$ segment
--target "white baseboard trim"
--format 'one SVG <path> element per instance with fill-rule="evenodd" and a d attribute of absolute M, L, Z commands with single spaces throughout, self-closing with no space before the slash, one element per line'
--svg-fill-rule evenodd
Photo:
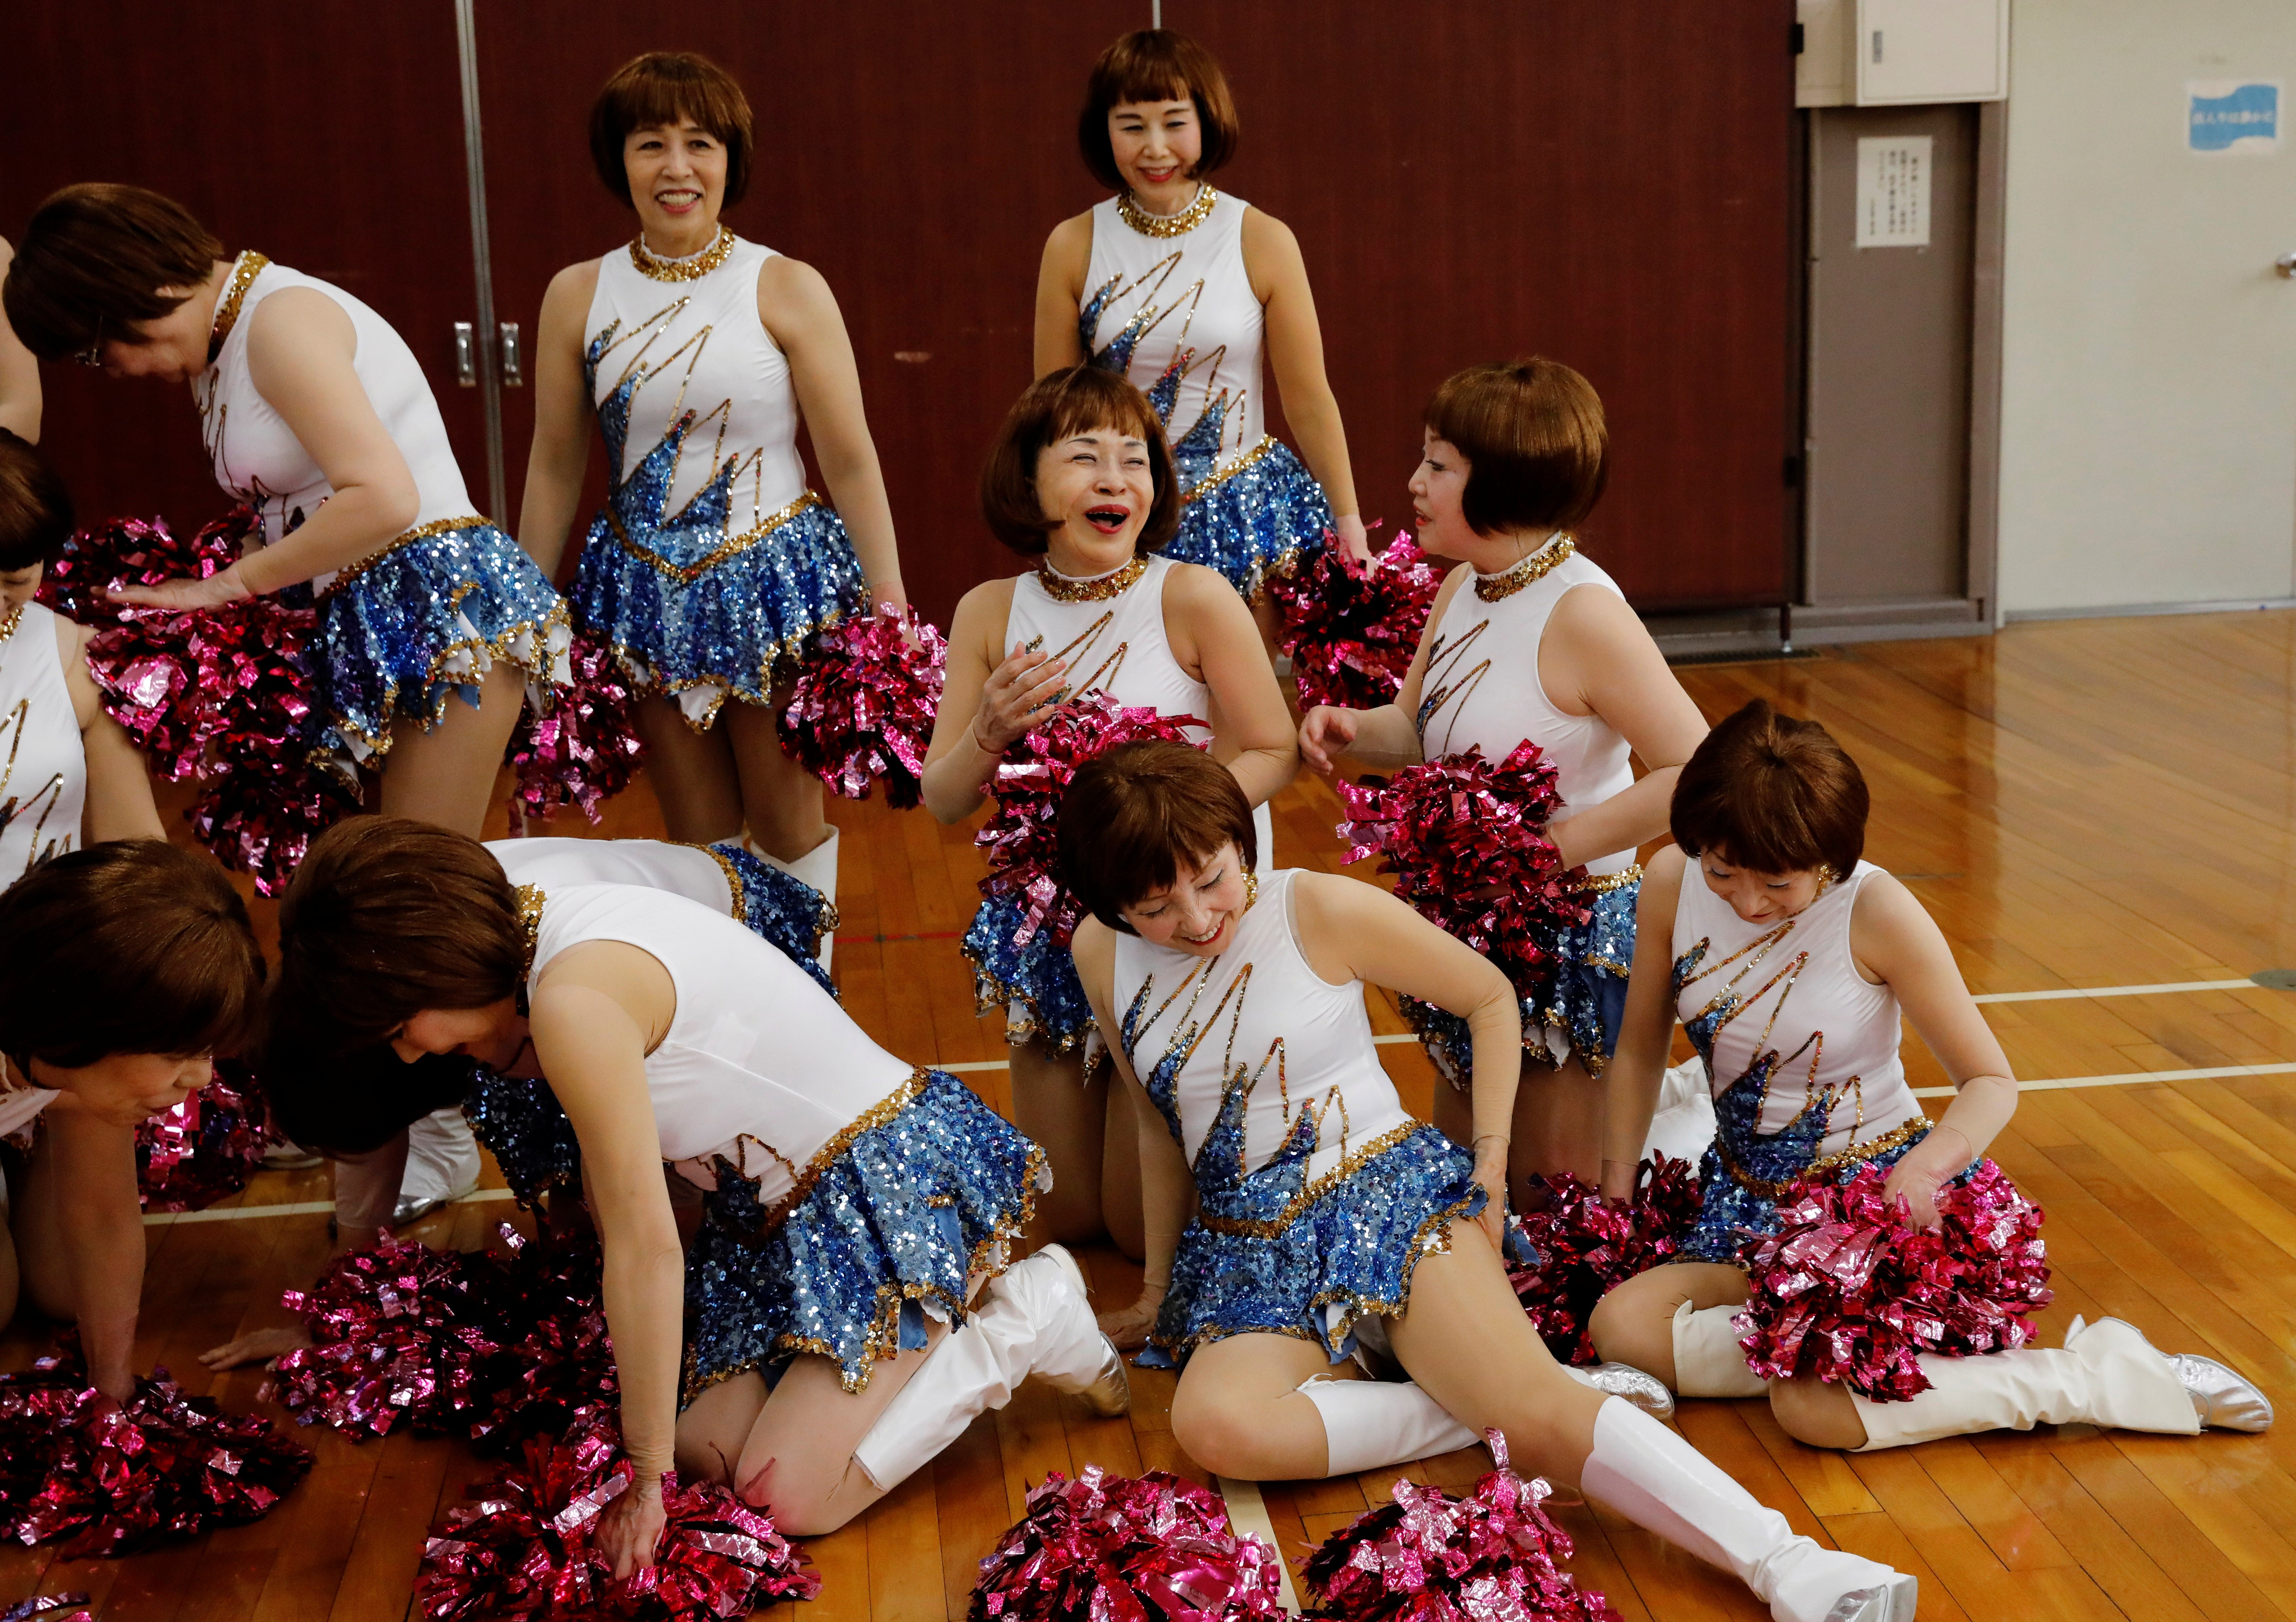
<path fill-rule="evenodd" d="M 2176 603 L 2161 603 L 2006 610 L 2003 615 L 2005 623 L 2102 618 L 2183 615 L 2296 609 L 2296 597 L 2275 597 Z"/>

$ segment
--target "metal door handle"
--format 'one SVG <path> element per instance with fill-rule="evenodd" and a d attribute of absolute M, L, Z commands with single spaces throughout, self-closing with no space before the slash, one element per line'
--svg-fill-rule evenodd
<path fill-rule="evenodd" d="M 524 384 L 520 324 L 513 322 L 499 322 L 498 328 L 499 375 L 502 387 L 521 388 Z"/>
<path fill-rule="evenodd" d="M 467 321 L 454 322 L 454 342 L 455 371 L 459 386 L 474 389 L 478 384 L 477 340 L 474 324 Z"/>
<path fill-rule="evenodd" d="M 2281 255 L 2274 261 L 2277 275 L 2284 279 L 2296 279 L 2296 251 Z"/>

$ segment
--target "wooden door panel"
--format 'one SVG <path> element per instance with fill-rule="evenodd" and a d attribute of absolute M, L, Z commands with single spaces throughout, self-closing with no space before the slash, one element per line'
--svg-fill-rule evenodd
<path fill-rule="evenodd" d="M 339 284 L 373 307 L 407 338 L 438 394 L 475 505 L 487 502 L 483 425 L 476 391 L 455 386 L 449 324 L 473 317 L 474 297 L 453 7 L 441 0 L 392 6 L 316 6 L 292 0 L 256 0 L 197 13 L 156 0 L 89 0 L 71 4 L 0 7 L 0 58 L 16 65 L 5 100 L 8 162 L 0 166 L 0 232 L 15 240 L 38 202 L 59 185 L 86 180 L 130 181 L 176 197 L 235 251 L 246 247 Z M 43 448 L 64 473 L 84 518 L 163 513 L 172 523 L 195 523 L 222 510 L 186 392 L 171 386 L 110 379 L 65 361 L 45 365 Z"/>

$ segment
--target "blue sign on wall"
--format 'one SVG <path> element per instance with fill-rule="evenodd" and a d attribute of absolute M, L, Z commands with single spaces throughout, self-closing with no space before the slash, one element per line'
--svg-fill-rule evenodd
<path fill-rule="evenodd" d="M 2188 81 L 2187 138 L 2189 150 L 2198 152 L 2270 152 L 2277 147 L 2281 84 L 2274 81 Z"/>

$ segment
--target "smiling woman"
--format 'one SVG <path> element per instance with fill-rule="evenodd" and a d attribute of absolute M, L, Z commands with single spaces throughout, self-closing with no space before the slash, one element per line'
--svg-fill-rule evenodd
<path fill-rule="evenodd" d="M 781 750 L 774 704 L 816 633 L 852 613 L 906 604 L 892 521 L 844 321 L 828 285 L 812 267 L 739 237 L 718 218 L 747 188 L 753 142 L 750 108 L 738 83 L 705 57 L 652 52 L 624 64 L 601 91 L 591 115 L 590 150 L 602 184 L 636 213 L 641 230 L 627 245 L 559 272 L 544 297 L 536 369 L 537 419 L 519 535 L 554 570 L 576 516 L 594 422 L 609 457 L 610 501 L 590 523 L 572 596 L 580 626 L 611 650 L 640 694 L 636 719 L 671 837 L 695 844 L 742 840 L 834 899 L 837 834 L 824 819 L 821 783 Z M 807 429 L 832 503 L 809 491 L 796 435 Z"/>

